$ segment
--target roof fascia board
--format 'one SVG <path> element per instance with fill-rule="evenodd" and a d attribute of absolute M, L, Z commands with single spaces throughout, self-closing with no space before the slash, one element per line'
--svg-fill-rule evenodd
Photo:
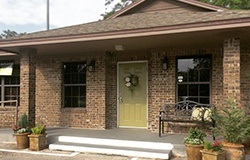
<path fill-rule="evenodd" d="M 191 5 L 202 8 L 207 9 L 213 11 L 219 11 L 228 10 L 225 8 L 219 7 L 217 6 L 202 2 L 198 1 L 188 0 L 177 0 L 177 1 Z M 107 18 L 108 19 L 116 18 L 117 17 L 123 14 L 133 8 L 141 4 L 146 1 L 148 0 L 138 0 L 124 8 L 118 11 L 112 15 Z"/>
<path fill-rule="evenodd" d="M 228 9 L 224 8 L 213 5 L 199 1 L 187 0 L 176 0 L 180 2 L 181 2 L 195 6 L 207 9 L 214 11 L 221 11 L 226 10 Z"/>
<path fill-rule="evenodd" d="M 136 2 L 132 3 L 126 7 L 118 11 L 112 15 L 107 18 L 108 19 L 110 19 L 115 18 L 128 11 L 133 8 L 146 1 L 147 0 L 137 0 L 139 1 L 134 1 Z"/>
<path fill-rule="evenodd" d="M 146 29 L 132 30 L 124 32 L 124 31 L 115 32 L 103 34 L 89 35 L 80 36 L 60 37 L 47 38 L 23 40 L 13 40 L 2 42 L 0 42 L 0 48 L 3 47 L 15 47 L 39 45 L 52 44 L 65 43 L 90 41 L 105 40 L 113 39 L 126 38 L 132 38 L 139 37 L 152 36 L 163 35 L 181 33 L 191 32 L 215 30 L 224 29 L 231 29 L 236 28 L 249 27 L 250 25 L 250 19 L 247 20 L 249 21 L 242 21 L 242 20 L 236 23 L 235 22 L 235 21 L 230 23 L 226 22 L 223 23 L 218 25 L 217 21 L 213 23 L 211 22 L 203 23 L 199 25 L 193 24 L 186 25 L 182 27 L 178 26 L 163 27 L 159 27 Z"/>

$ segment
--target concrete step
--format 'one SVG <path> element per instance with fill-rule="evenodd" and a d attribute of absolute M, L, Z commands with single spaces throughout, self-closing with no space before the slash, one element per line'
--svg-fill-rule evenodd
<path fill-rule="evenodd" d="M 15 137 L 13 133 L 13 130 L 11 129 L 0 129 L 0 143 L 15 143 L 16 141 Z"/>
<path fill-rule="evenodd" d="M 111 154 L 127 156 L 134 157 L 155 158 L 164 159 L 168 159 L 170 158 L 172 153 L 173 145 L 169 143 L 148 142 L 142 141 L 135 141 L 121 140 L 109 139 L 91 138 L 83 137 L 63 136 L 59 136 L 58 141 L 53 143 L 49 145 L 49 149 L 54 150 L 62 150 L 66 151 L 85 152 L 96 153 L 107 154 Z"/>

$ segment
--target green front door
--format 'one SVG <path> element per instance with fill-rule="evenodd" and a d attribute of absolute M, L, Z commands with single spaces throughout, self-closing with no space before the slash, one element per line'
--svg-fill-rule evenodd
<path fill-rule="evenodd" d="M 147 63 L 143 62 L 138 62 L 134 63 L 122 63 L 118 64 L 119 72 L 118 82 L 119 86 L 118 91 L 118 118 L 119 116 L 118 121 L 119 127 L 147 127 Z"/>

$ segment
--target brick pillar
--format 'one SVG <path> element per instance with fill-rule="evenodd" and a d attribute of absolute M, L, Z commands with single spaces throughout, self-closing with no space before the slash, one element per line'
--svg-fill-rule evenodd
<path fill-rule="evenodd" d="M 30 125 L 34 125 L 35 123 L 35 62 L 36 50 L 34 49 L 27 48 L 23 49 L 20 49 L 20 104 L 19 117 L 24 113 L 26 113 L 28 115 L 30 123 Z"/>
<path fill-rule="evenodd" d="M 240 87 L 240 39 L 238 38 L 230 38 L 224 40 L 224 44 L 223 63 L 223 86 L 224 102 L 224 104 L 227 99 L 234 102 L 235 102 L 237 107 L 241 107 Z"/>

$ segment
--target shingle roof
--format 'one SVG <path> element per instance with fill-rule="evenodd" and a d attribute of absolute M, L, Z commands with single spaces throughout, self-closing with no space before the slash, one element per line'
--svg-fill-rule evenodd
<path fill-rule="evenodd" d="M 220 21 L 237 19 L 246 18 L 250 18 L 250 10 L 242 10 L 238 11 L 234 10 L 232 11 L 214 12 L 197 12 L 172 14 L 164 13 L 141 13 L 124 16 L 90 23 L 61 28 L 55 29 L 48 31 L 44 31 L 33 33 L 18 37 L 13 38 L 16 39 L 29 39 L 44 38 L 65 36 L 80 35 L 99 33 L 105 33 L 130 30 L 145 29 L 157 27 L 178 26 L 189 24 L 196 24 L 206 22 Z"/>

